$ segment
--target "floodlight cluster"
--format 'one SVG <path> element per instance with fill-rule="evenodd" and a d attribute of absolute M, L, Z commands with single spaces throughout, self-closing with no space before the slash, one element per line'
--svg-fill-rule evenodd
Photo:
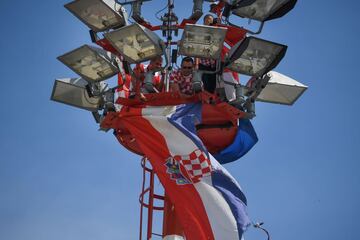
<path fill-rule="evenodd" d="M 53 100 L 91 111 L 96 111 L 101 109 L 106 101 L 102 98 L 110 94 L 103 92 L 107 89 L 100 83 L 119 73 L 119 69 L 116 59 L 121 56 L 130 63 L 139 63 L 163 54 L 163 44 L 160 38 L 154 33 L 136 23 L 131 25 L 127 25 L 126 15 L 123 14 L 123 7 L 114 0 L 76 0 L 65 5 L 67 9 L 96 33 L 101 32 L 105 32 L 104 36 L 114 48 L 117 52 L 111 53 L 100 48 L 84 45 L 58 57 L 59 60 L 76 73 L 82 77 L 77 79 L 56 80 L 53 90 L 52 99 Z M 97 95 L 93 95 L 91 92 L 93 88 L 98 88 Z"/>
<path fill-rule="evenodd" d="M 94 112 L 103 109 L 108 102 L 113 100 L 104 81 L 119 73 L 123 74 L 121 66 L 123 60 L 129 63 L 140 63 L 165 54 L 168 62 L 171 54 L 166 49 L 170 44 L 166 46 L 159 36 L 149 29 L 137 23 L 128 24 L 127 13 L 121 4 L 116 0 L 75 0 L 65 5 L 67 9 L 90 28 L 92 33 L 92 40 L 104 49 L 87 45 L 83 45 L 57 58 L 81 77 L 70 79 L 56 79 L 52 96 L 53 100 Z M 302 93 L 306 87 L 276 74 L 272 77 L 270 83 L 266 74 L 277 66 L 286 53 L 287 46 L 250 36 L 246 37 L 230 48 L 228 54 L 224 54 L 224 44 L 228 31 L 227 25 L 231 24 L 227 18 L 224 25 L 208 26 L 193 24 L 186 24 L 181 39 L 178 43 L 179 55 L 214 60 L 218 61 L 216 74 L 221 74 L 226 68 L 235 72 L 255 77 L 262 88 L 254 88 L 247 86 L 248 92 L 257 92 L 251 95 L 256 98 L 268 82 L 274 86 L 280 84 L 282 88 L 270 87 L 259 98 L 264 101 L 275 102 L 285 104 L 293 103 Z M 243 0 L 239 1 L 231 1 L 231 13 L 238 16 L 255 20 L 261 22 L 261 29 L 264 22 L 283 16 L 293 8 L 297 1 L 293 0 Z M 195 92 L 201 91 L 202 87 L 201 80 L 202 72 L 194 71 L 193 85 Z M 132 18 L 142 20 L 140 2 L 133 1 L 132 7 L 135 14 Z M 236 87 L 237 103 L 246 104 L 243 100 L 245 88 L 240 85 Z M 202 14 L 202 1 L 194 1 L 195 7 L 192 15 Z M 153 92 L 152 76 L 148 75 L 145 83 L 147 92 Z M 111 48 L 105 48 L 112 52 L 105 51 L 104 45 L 99 44 L 97 35 L 102 31 L 104 38 L 100 41 L 106 41 Z M 288 91 L 290 95 L 278 93 L 278 89 Z M 289 82 L 299 88 L 286 88 Z M 286 100 L 280 97 L 286 95 Z"/>

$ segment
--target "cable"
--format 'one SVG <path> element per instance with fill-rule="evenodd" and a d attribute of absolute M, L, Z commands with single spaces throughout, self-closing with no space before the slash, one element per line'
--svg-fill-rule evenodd
<path fill-rule="evenodd" d="M 261 222 L 259 223 L 255 223 L 254 222 L 253 227 L 260 229 L 265 232 L 267 236 L 267 240 L 271 240 L 269 232 L 265 229 L 266 228 L 260 227 L 265 223 Z"/>
<path fill-rule="evenodd" d="M 158 17 L 158 14 L 166 9 L 169 5 L 168 2 L 165 7 L 162 9 L 155 13 L 155 17 L 159 20 L 162 21 L 161 18 Z"/>

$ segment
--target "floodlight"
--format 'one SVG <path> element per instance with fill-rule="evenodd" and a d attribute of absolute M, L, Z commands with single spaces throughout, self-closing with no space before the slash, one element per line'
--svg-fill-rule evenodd
<path fill-rule="evenodd" d="M 286 53 L 287 46 L 253 37 L 247 37 L 241 42 L 235 45 L 229 52 L 228 59 L 229 63 L 226 64 L 226 67 L 236 72 L 241 73 L 247 75 L 260 77 L 277 66 Z"/>
<path fill-rule="evenodd" d="M 125 25 L 125 21 L 124 17 L 120 13 L 122 6 L 114 0 L 76 0 L 72 2 L 65 5 L 65 7 L 90 28 L 96 32 L 104 31 L 108 30 L 112 28 L 119 27 Z"/>
<path fill-rule="evenodd" d="M 76 107 L 90 111 L 94 112 L 100 110 L 101 101 L 101 97 L 90 97 L 86 89 L 87 81 L 81 78 L 67 78 L 63 79 L 56 79 L 54 84 L 52 93 L 51 100 L 55 101 Z"/>
<path fill-rule="evenodd" d="M 239 2 L 236 6 L 236 8 L 232 10 L 232 13 L 236 15 L 241 17 L 246 18 L 257 20 L 262 22 L 282 17 L 292 9 L 293 9 L 297 1 L 298 0 L 244 0 Z"/>
<path fill-rule="evenodd" d="M 203 58 L 216 59 L 220 58 L 220 56 L 224 41 L 227 30 L 226 28 L 220 27 L 206 26 L 202 25 L 186 24 L 179 46 L 179 54 L 192 57 L 198 57 Z"/>
<path fill-rule="evenodd" d="M 114 31 L 104 34 L 105 37 L 112 45 L 128 62 L 133 63 L 138 63 L 149 60 L 155 57 L 159 56 L 163 54 L 162 42 L 160 38 L 153 32 L 146 28 L 136 23 L 131 25 L 126 26 Z"/>
<path fill-rule="evenodd" d="M 259 101 L 289 105 L 293 105 L 296 100 L 300 97 L 307 88 L 308 87 L 295 80 L 291 78 L 277 72 L 272 71 L 267 74 L 270 78 L 266 86 L 259 95 L 256 100 Z"/>
<path fill-rule="evenodd" d="M 83 45 L 83 46 L 74 50 L 63 55 L 58 57 L 60 61 L 84 78 L 89 81 L 94 81 L 96 82 L 105 80 L 113 76 L 119 72 L 118 68 L 113 64 L 114 59 L 115 61 L 115 56 L 110 53 L 103 50 L 99 48 L 91 47 L 87 45 Z"/>

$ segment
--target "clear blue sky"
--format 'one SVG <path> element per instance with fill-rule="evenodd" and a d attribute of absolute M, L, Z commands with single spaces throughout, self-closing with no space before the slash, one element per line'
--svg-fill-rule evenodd
<path fill-rule="evenodd" d="M 1 36 L 0 40 L 1 52 L 0 77 L 2 81 L 0 123 L 0 240 L 60 240 L 137 239 L 139 208 L 137 200 L 141 185 L 141 174 L 139 158 L 125 150 L 110 133 L 97 132 L 97 126 L 88 112 L 69 107 L 49 100 L 55 77 L 76 77 L 73 72 L 59 62 L 56 57 L 85 43 L 90 43 L 87 28 L 62 6 L 68 1 L 20 1 L 0 0 Z M 253 122 L 260 140 L 250 153 L 239 161 L 225 166 L 242 185 L 248 199 L 249 212 L 253 220 L 264 220 L 274 239 L 325 239 L 329 240 L 348 239 L 357 239 L 360 222 L 360 179 L 359 98 L 359 40 L 358 11 L 360 4 L 356 1 L 316 1 L 300 0 L 295 9 L 284 18 L 267 23 L 260 37 L 289 45 L 288 53 L 276 70 L 309 85 L 309 89 L 293 107 L 257 103 L 257 117 Z M 190 14 L 192 0 L 181 1 L 175 0 L 177 15 L 184 17 Z M 145 15 L 154 20 L 152 12 L 161 8 L 165 1 L 155 0 L 144 7 L 150 11 Z M 262 235 L 251 228 L 246 235 L 246 239 L 264 239 Z M 158 223 L 155 230 L 160 232 Z"/>

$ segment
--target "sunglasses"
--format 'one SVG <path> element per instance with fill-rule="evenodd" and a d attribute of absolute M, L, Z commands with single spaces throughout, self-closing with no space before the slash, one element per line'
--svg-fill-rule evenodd
<path fill-rule="evenodd" d="M 183 66 L 180 68 L 185 69 L 192 69 L 194 67 L 187 66 Z"/>

